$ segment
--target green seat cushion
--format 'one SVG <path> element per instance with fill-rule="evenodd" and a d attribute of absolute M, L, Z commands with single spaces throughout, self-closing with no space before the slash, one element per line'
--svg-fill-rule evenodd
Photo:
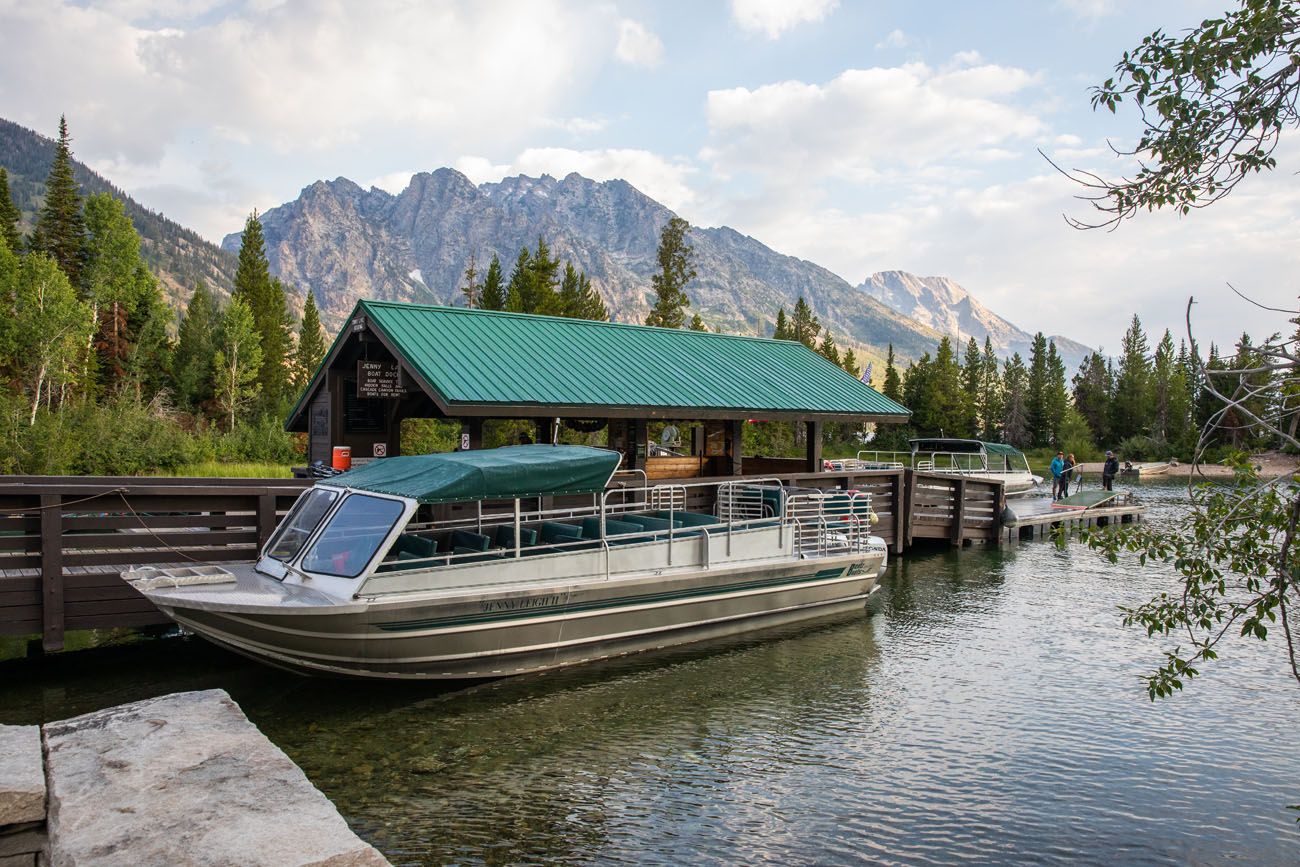
<path fill-rule="evenodd" d="M 480 551 L 487 551 L 491 546 L 492 541 L 489 536 L 474 532 L 459 529 L 452 531 L 450 541 L 453 548 L 462 547 Z"/>

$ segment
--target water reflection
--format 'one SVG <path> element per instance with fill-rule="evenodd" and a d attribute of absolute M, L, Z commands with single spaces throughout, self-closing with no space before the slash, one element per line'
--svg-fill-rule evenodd
<path fill-rule="evenodd" d="M 984 862 L 1296 863 L 1300 834 L 1283 806 L 1297 801 L 1300 758 L 1292 748 L 1300 698 L 1266 645 L 1240 645 L 1187 695 L 1152 705 L 1138 678 L 1158 658 L 1158 646 L 1119 622 L 1118 606 L 1142 600 L 1172 580 L 1163 568 L 1111 567 L 1086 551 L 1033 542 L 996 550 L 938 551 L 896 562 L 868 613 L 784 629 L 774 634 L 627 658 L 541 676 L 486 683 L 468 689 L 331 683 L 293 678 L 190 641 L 163 641 L 66 658 L 51 667 L 0 665 L 0 722 L 49 719 L 174 690 L 223 686 L 335 802 L 358 831 L 397 863 L 848 863 L 869 859 L 897 863 Z M 1144 486 L 1157 522 L 1177 509 L 1182 489 Z"/>

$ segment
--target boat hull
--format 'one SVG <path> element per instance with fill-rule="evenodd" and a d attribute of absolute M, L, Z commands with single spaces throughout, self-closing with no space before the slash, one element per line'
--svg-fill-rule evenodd
<path fill-rule="evenodd" d="M 165 613 L 186 628 L 236 652 L 300 673 L 380 679 L 481 679 L 533 672 L 685 643 L 721 637 L 860 608 L 875 589 L 884 554 L 856 552 L 846 555 L 707 569 L 690 568 L 598 581 L 553 583 L 459 592 L 352 603 L 341 610 L 325 606 L 279 607 L 214 603 L 186 605 L 184 593 L 171 592 L 153 600 Z"/>

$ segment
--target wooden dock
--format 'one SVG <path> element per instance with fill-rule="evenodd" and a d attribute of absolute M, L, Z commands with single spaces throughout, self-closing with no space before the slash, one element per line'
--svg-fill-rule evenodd
<path fill-rule="evenodd" d="M 1024 539 L 1044 538 L 1061 528 L 1067 530 L 1141 522 L 1146 507 L 1137 502 L 1129 492 L 1119 492 L 1106 496 L 1107 492 L 1087 491 L 1056 502 L 1045 497 L 1021 500 L 1013 503 L 1002 523 L 1002 541 L 1013 542 Z"/>
<path fill-rule="evenodd" d="M 66 630 L 148 626 L 170 622 L 119 575 L 137 564 L 189 565 L 193 563 L 252 561 L 277 524 L 310 480 L 27 476 L 0 479 L 0 635 L 38 636 L 44 650 L 61 650 Z M 1026 512 L 1008 520 L 1001 483 L 896 468 L 812 473 L 797 471 L 802 461 L 747 460 L 755 479 L 774 479 L 793 487 L 869 491 L 877 521 L 872 532 L 886 540 L 894 557 L 921 543 L 960 546 L 1000 543 L 1039 536 L 1060 524 L 1068 527 L 1140 520 L 1142 506 L 1120 505 L 1078 513 Z M 691 502 L 687 508 L 711 510 L 713 503 Z"/>

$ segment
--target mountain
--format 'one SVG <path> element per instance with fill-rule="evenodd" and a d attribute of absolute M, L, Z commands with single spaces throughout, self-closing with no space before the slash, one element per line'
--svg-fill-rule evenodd
<path fill-rule="evenodd" d="M 857 289 L 902 314 L 942 333 L 955 336 L 963 343 L 973 335 L 982 346 L 986 337 L 990 338 L 995 352 L 1006 358 L 1017 351 L 1028 360 L 1033 336 L 990 310 L 961 286 L 947 277 L 921 277 L 902 271 L 885 271 L 872 274 Z M 1049 335 L 1066 364 L 1067 373 L 1076 370 L 1085 356 L 1092 352 L 1091 348 L 1059 335 Z"/>
<path fill-rule="evenodd" d="M 397 196 L 376 188 L 364 189 L 346 178 L 312 183 L 295 200 L 261 215 L 272 272 L 287 282 L 312 288 L 327 319 L 337 325 L 359 298 L 460 304 L 464 272 L 472 256 L 481 274 L 495 253 L 508 277 L 521 246 L 535 247 L 538 236 L 544 237 L 553 254 L 587 273 L 618 321 L 641 322 L 648 311 L 659 235 L 673 213 L 623 180 L 596 182 L 574 173 L 563 179 L 516 177 L 476 186 L 460 172 L 445 168 L 415 175 Z M 881 352 L 891 341 L 902 356 L 914 357 L 933 349 L 940 333 L 896 312 L 817 264 L 779 253 L 752 238 L 725 227 L 691 229 L 698 277 L 688 286 L 693 308 L 710 324 L 736 333 L 770 334 L 779 307 L 789 311 L 801 293 L 840 344 L 866 345 Z M 225 237 L 225 249 L 238 251 L 240 234 Z"/>
<path fill-rule="evenodd" d="M 182 226 L 143 206 L 79 161 L 73 160 L 74 176 L 84 195 L 106 192 L 123 201 L 126 212 L 140 235 L 142 256 L 159 278 L 164 295 L 173 307 L 183 308 L 200 278 L 221 295 L 228 294 L 234 279 L 237 258 Z M 7 120 L 0 119 L 0 165 L 8 171 L 11 196 L 23 215 L 23 232 L 29 232 L 43 201 L 45 181 L 56 150 L 55 141 Z"/>

